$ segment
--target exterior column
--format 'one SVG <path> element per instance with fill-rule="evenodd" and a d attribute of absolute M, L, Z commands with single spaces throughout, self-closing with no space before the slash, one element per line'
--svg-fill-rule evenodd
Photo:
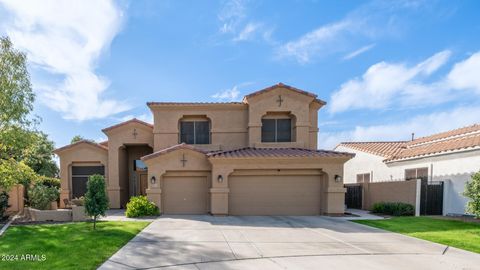
<path fill-rule="evenodd" d="M 148 187 L 146 191 L 147 196 L 148 200 L 154 203 L 160 210 L 161 211 L 162 210 L 161 199 L 161 193 L 162 193 L 160 184 L 162 180 L 164 173 L 165 175 L 166 170 L 161 170 L 157 172 L 159 173 L 154 174 L 149 171 L 148 176 Z M 155 177 L 156 181 L 152 185 L 151 178 Z"/>
<path fill-rule="evenodd" d="M 70 176 L 69 178 L 70 165 L 72 165 L 61 161 L 60 168 L 61 168 L 60 173 L 61 184 L 60 197 L 60 207 L 63 208 L 65 207 L 64 199 L 70 200 L 71 195 L 70 194 Z"/>
<path fill-rule="evenodd" d="M 109 146 L 108 155 L 108 183 L 107 190 L 110 204 L 110 208 L 120 208 L 120 195 L 121 189 L 119 183 L 119 146 L 113 145 Z"/>
<path fill-rule="evenodd" d="M 229 196 L 228 179 L 229 175 L 233 172 L 233 168 L 226 168 L 222 166 L 217 166 L 213 165 L 212 168 L 212 188 L 210 189 L 211 199 L 211 214 L 214 215 L 220 215 L 218 216 L 228 215 L 228 194 Z M 224 180 L 219 181 L 219 177 Z"/>
<path fill-rule="evenodd" d="M 323 208 L 326 215 L 340 215 L 344 214 L 345 196 L 346 188 L 344 188 L 343 175 L 343 164 L 333 167 L 327 171 L 326 170 L 327 175 L 326 180 L 327 178 L 327 183 L 325 187 L 325 197 L 326 195 L 325 204 L 326 204 Z M 335 175 L 338 175 L 342 177 L 342 181 L 338 182 L 335 181 Z"/>

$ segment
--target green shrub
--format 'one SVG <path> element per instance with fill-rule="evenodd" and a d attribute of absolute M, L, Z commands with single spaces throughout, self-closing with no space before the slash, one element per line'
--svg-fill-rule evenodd
<path fill-rule="evenodd" d="M 373 205 L 372 210 L 373 213 L 378 213 L 395 216 L 413 216 L 415 212 L 415 209 L 413 205 L 405 203 L 399 202 L 378 202 Z"/>
<path fill-rule="evenodd" d="M 129 217 L 152 216 L 159 215 L 159 208 L 152 202 L 148 201 L 147 197 L 145 196 L 138 196 L 134 197 L 131 197 L 129 202 L 127 203 L 126 208 L 126 216 Z"/>
<path fill-rule="evenodd" d="M 4 191 L 0 193 L 0 222 L 3 218 L 6 210 L 9 206 L 8 203 L 9 196 L 7 192 L 5 191 Z"/>
<path fill-rule="evenodd" d="M 59 196 L 59 189 L 55 187 L 50 187 L 40 184 L 36 184 L 33 188 L 29 189 L 28 192 L 29 203 L 30 207 L 41 210 L 47 210 L 49 207 L 51 202 L 54 201 L 58 200 Z"/>
<path fill-rule="evenodd" d="M 105 213 L 108 208 L 108 198 L 106 193 L 106 189 L 104 177 L 101 175 L 96 174 L 90 176 L 87 185 L 87 191 L 85 195 L 85 211 L 89 216 L 93 217 L 93 225 L 94 231 L 96 228 L 96 223 L 97 219 L 100 215 L 105 217 Z"/>
<path fill-rule="evenodd" d="M 44 176 L 40 176 L 35 180 L 36 184 L 41 184 L 49 187 L 53 187 L 60 188 L 60 179 L 56 178 L 53 178 Z"/>
<path fill-rule="evenodd" d="M 473 214 L 477 217 L 475 218 L 480 218 L 480 172 L 477 172 L 471 176 L 471 180 L 466 183 L 465 188 L 463 195 L 469 198 L 470 199 L 467 205 L 467 211 L 472 214 Z"/>

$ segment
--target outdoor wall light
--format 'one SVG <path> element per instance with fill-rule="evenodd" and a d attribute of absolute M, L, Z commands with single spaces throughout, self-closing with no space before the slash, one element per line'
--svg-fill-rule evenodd
<path fill-rule="evenodd" d="M 220 184 L 221 183 L 223 182 L 223 176 L 222 175 L 218 175 L 217 180 Z"/>
<path fill-rule="evenodd" d="M 334 179 L 336 183 L 337 181 L 337 183 L 342 181 L 342 177 L 343 176 L 337 175 L 335 175 Z"/>
<path fill-rule="evenodd" d="M 151 182 L 151 184 L 155 184 L 156 183 L 156 179 L 155 176 L 152 176 L 150 180 Z"/>

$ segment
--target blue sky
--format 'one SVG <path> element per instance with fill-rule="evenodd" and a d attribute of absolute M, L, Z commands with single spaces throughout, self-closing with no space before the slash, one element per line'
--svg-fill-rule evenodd
<path fill-rule="evenodd" d="M 40 126 L 58 146 L 66 145 L 75 134 L 98 141 L 106 138 L 101 129 L 132 117 L 152 122 L 150 111 L 144 104 L 148 101 L 238 101 L 246 94 L 280 82 L 313 92 L 328 103 L 319 113 L 319 147 L 332 149 L 339 141 L 408 140 L 413 132 L 420 136 L 480 122 L 480 2 L 476 1 L 244 1 L 51 1 L 0 1 L 0 34 L 9 35 L 16 46 L 27 53 L 33 86 L 37 96 L 35 111 L 43 120 Z"/>

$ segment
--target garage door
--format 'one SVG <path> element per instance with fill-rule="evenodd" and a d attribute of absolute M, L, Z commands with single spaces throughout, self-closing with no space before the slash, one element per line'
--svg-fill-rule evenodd
<path fill-rule="evenodd" d="M 208 207 L 208 188 L 207 177 L 175 177 L 172 176 L 164 178 L 162 191 L 163 205 L 163 213 L 168 214 L 204 214 L 208 212 L 207 205 Z"/>
<path fill-rule="evenodd" d="M 234 215 L 320 215 L 321 193 L 321 176 L 304 176 L 280 175 L 268 176 L 231 176 L 229 179 L 229 186 L 230 190 L 229 197 L 229 214 Z"/>

